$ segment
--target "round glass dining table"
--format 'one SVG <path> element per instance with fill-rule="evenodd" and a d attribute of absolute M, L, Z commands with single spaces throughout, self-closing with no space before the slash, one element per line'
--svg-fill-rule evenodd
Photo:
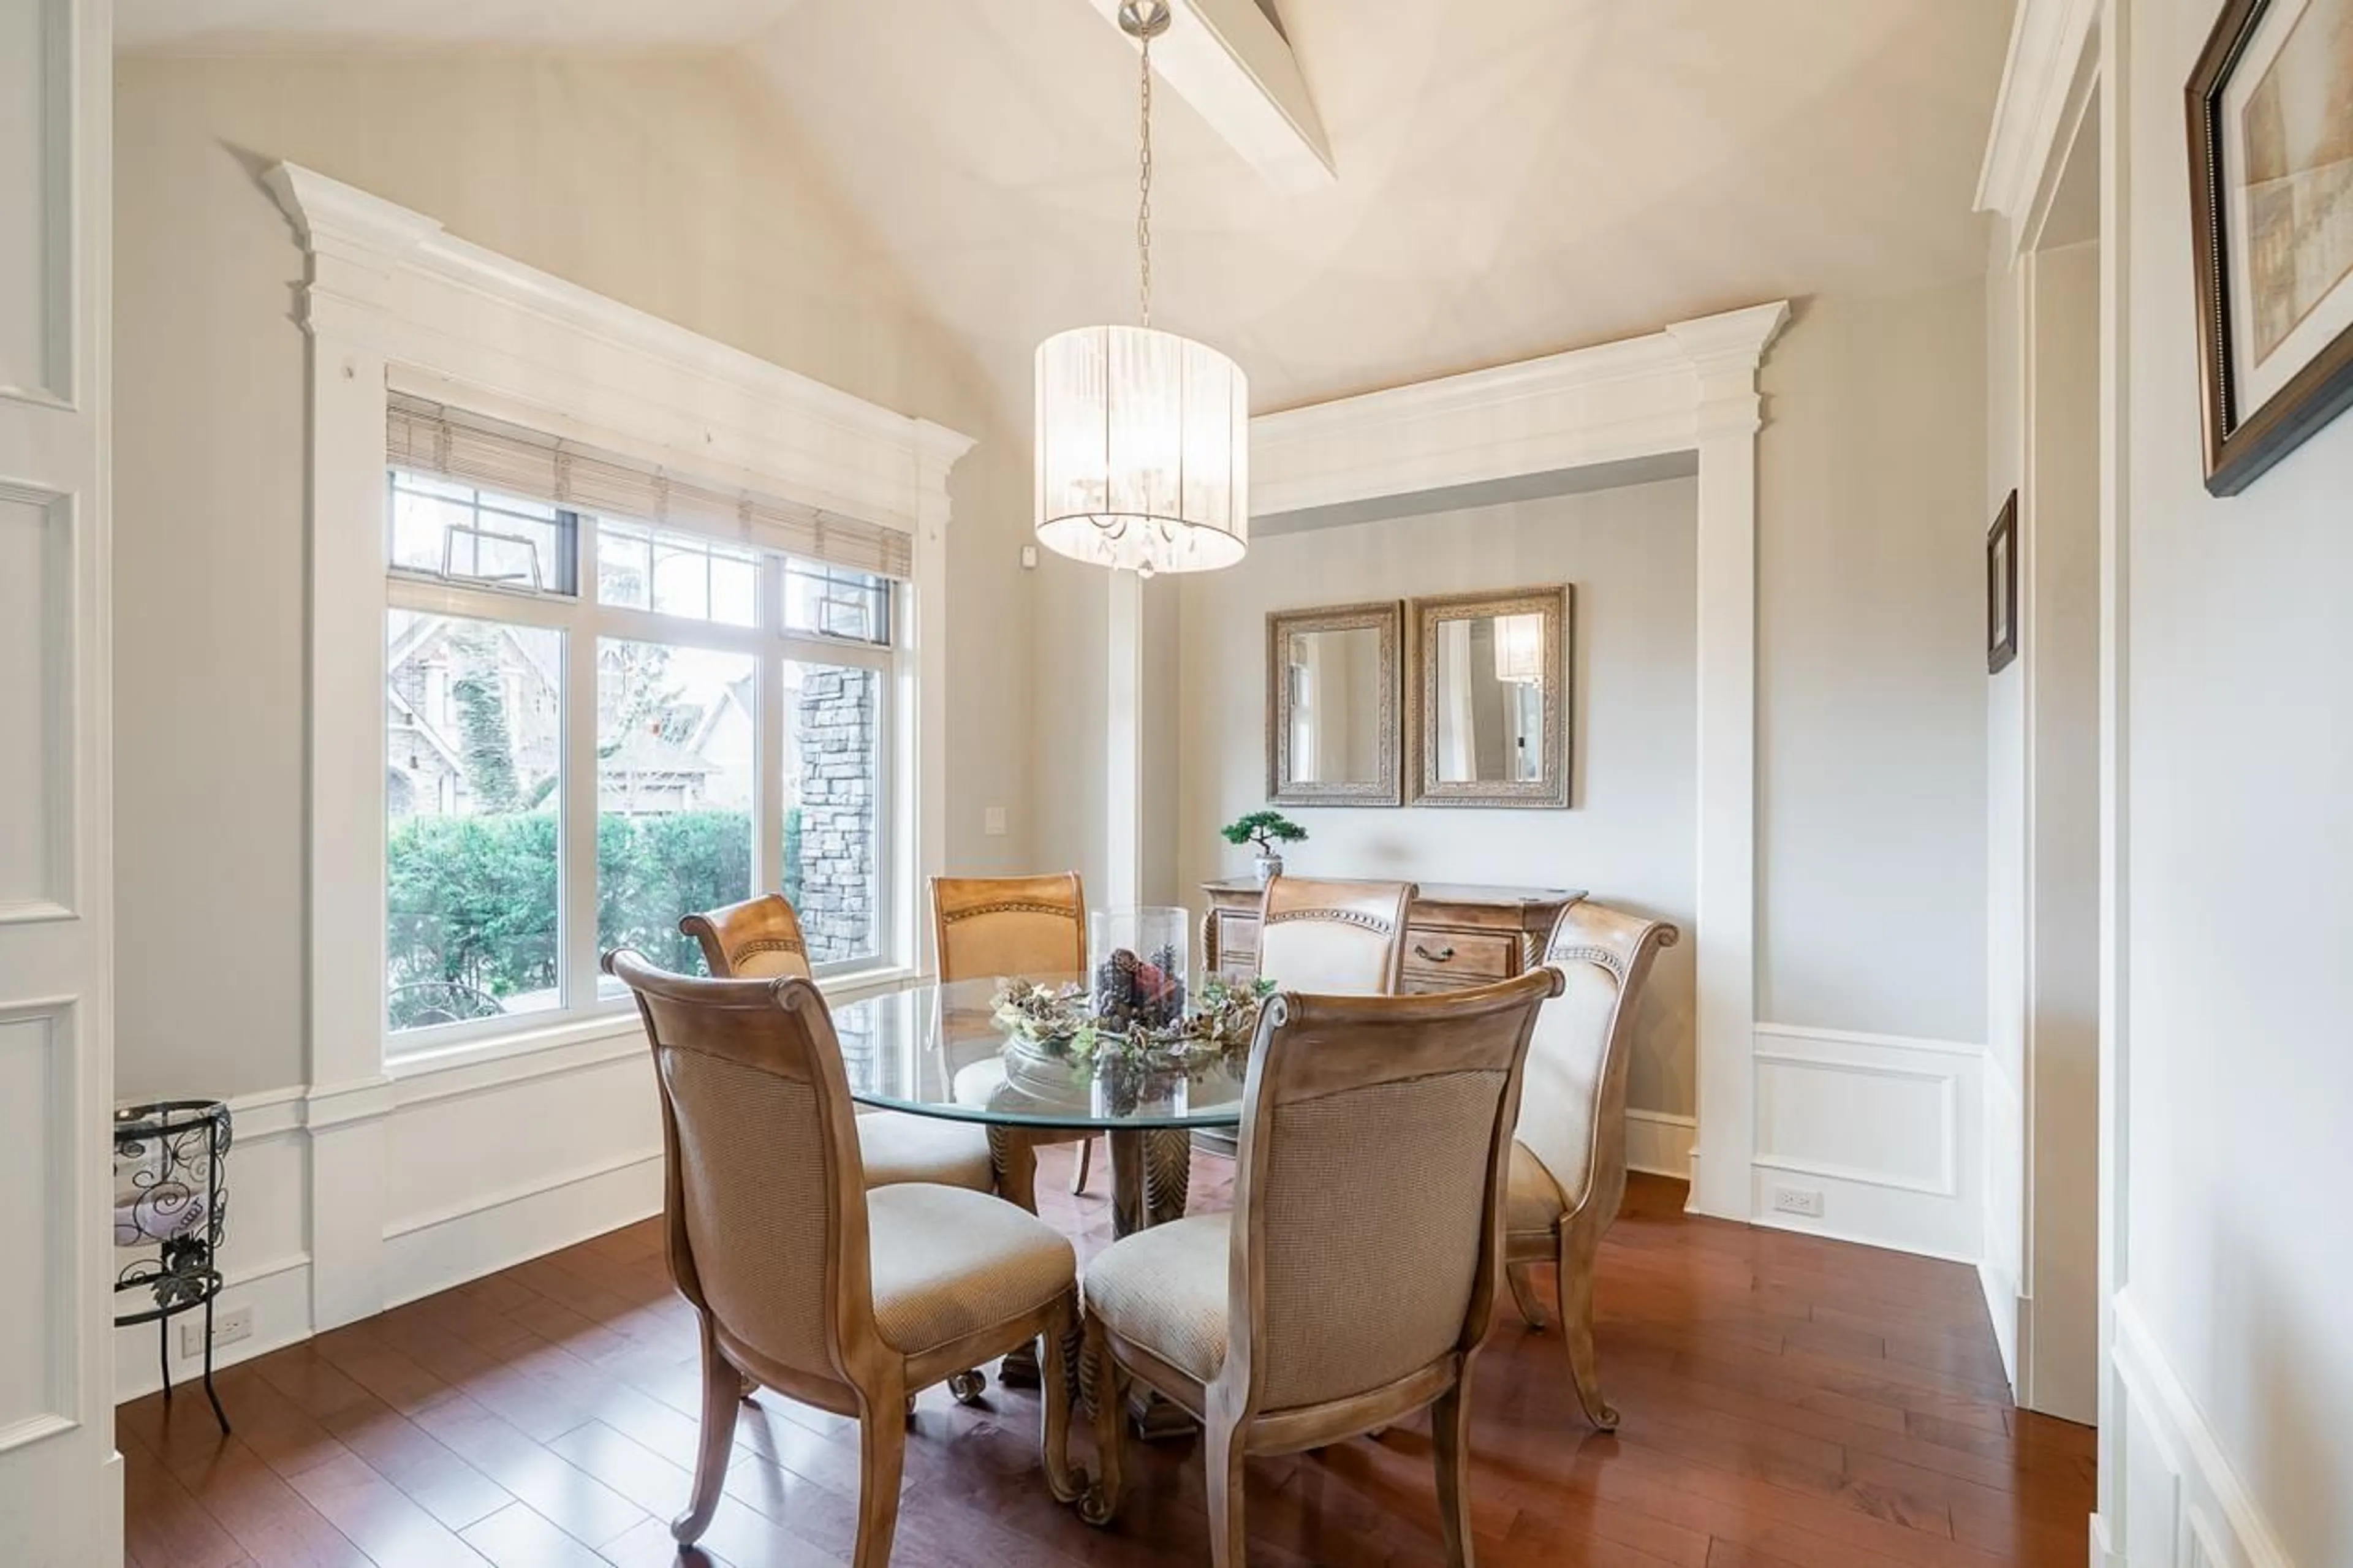
<path fill-rule="evenodd" d="M 1114 1234 L 1120 1237 L 1183 1215 L 1188 1193 L 1191 1133 L 1198 1128 L 1232 1128 L 1240 1123 L 1244 1084 L 1240 1063 L 1212 1058 L 1180 1072 L 1159 1073 L 1140 1083 L 1019 1047 L 995 1016 L 995 1000 L 1009 982 L 1005 977 L 938 983 L 846 1004 L 831 1010 L 851 1093 L 860 1104 L 988 1126 L 1008 1197 L 1035 1208 L 1029 1159 L 1007 1156 L 1004 1131 L 1027 1129 L 1106 1132 L 1111 1154 Z M 1073 982 L 1067 974 L 1021 976 L 1046 986 Z"/>

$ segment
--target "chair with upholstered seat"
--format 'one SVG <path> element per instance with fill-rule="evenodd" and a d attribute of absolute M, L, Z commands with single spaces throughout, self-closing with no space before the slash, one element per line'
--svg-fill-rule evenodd
<path fill-rule="evenodd" d="M 869 1186 L 928 1182 L 987 1192 L 995 1190 L 992 1156 L 986 1131 L 971 1124 L 896 1111 L 861 1108 L 856 1124 Z M 804 932 L 793 905 L 782 894 L 769 893 L 728 906 L 682 917 L 679 930 L 696 940 L 712 977 L 764 979 L 812 976 Z"/>
<path fill-rule="evenodd" d="M 667 1248 L 673 1279 L 700 1318 L 703 1381 L 700 1447 L 690 1502 L 671 1528 L 679 1542 L 695 1542 L 712 1521 L 724 1483 L 741 1394 L 752 1383 L 860 1422 L 860 1480 L 855 1568 L 884 1568 L 890 1558 L 906 1441 L 906 1399 L 914 1391 L 1044 1335 L 1060 1344 L 1075 1320 L 1074 1253 L 1064 1237 L 1005 1201 L 964 1188 L 912 1183 L 868 1190 L 839 1043 L 823 999 L 807 979 L 695 979 L 669 974 L 622 951 L 605 963 L 636 994 L 658 1072 L 665 1141 Z M 1043 1398 L 1044 1468 L 1051 1490 L 1064 1501 L 1077 1495 L 1067 1460 L 1068 1392 L 1062 1379 L 1047 1379 Z"/>
<path fill-rule="evenodd" d="M 1556 1300 L 1575 1392 L 1588 1420 L 1601 1430 L 1615 1430 L 1620 1415 L 1600 1393 L 1592 1331 L 1595 1271 L 1601 1239 L 1617 1214 L 1626 1185 L 1626 1100 L 1633 1016 L 1656 955 L 1680 940 L 1677 928 L 1586 901 L 1563 910 L 1549 939 L 1545 963 L 1562 975 L 1563 994 L 1543 1010 L 1532 1046 L 1510 1167 L 1504 1247 L 1508 1278 L 1521 1312 L 1534 1327 L 1547 1327 L 1546 1311 L 1531 1274 L 1546 1262 L 1556 1267 Z"/>
<path fill-rule="evenodd" d="M 1088 967 L 1087 908 L 1081 876 L 1071 872 L 1009 878 L 934 878 L 931 884 L 937 970 L 942 982 L 978 979 L 1084 980 Z M 999 1129 L 994 1134 L 1000 1189 L 1008 1199 L 1035 1213 L 1035 1152 L 1039 1147 L 1076 1142 L 1081 1146 L 1072 1190 L 1082 1192 L 1087 1184 L 1092 1143 L 1089 1132 Z"/>
<path fill-rule="evenodd" d="M 1407 925 L 1406 911 L 1416 893 L 1412 883 L 1308 879 L 1277 876 L 1269 881 L 1261 899 L 1257 973 L 1285 990 L 1327 994 L 1393 994 L 1401 989 Z"/>
<path fill-rule="evenodd" d="M 1090 1522 L 1107 1523 L 1122 1498 L 1126 1383 L 1140 1381 L 1203 1422 L 1213 1563 L 1234 1568 L 1244 1563 L 1243 1459 L 1323 1447 L 1431 1406 L 1439 1498 L 1449 1563 L 1469 1563 L 1468 1381 L 1472 1363 L 1489 1330 L 1499 1281 L 1504 1179 L 1525 1059 L 1539 1007 L 1560 985 L 1558 972 L 1541 968 L 1493 985 L 1410 997 L 1276 995 L 1263 1012 L 1249 1065 L 1233 1212 L 1187 1217 L 1122 1238 L 1088 1265 L 1082 1292 L 1100 1469 L 1082 1507 Z"/>

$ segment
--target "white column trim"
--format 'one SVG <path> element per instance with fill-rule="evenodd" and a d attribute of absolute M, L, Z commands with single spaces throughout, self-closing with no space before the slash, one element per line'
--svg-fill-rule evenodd
<path fill-rule="evenodd" d="M 388 384 L 437 393 L 646 461 L 674 466 L 912 533 L 915 549 L 907 645 L 898 657 L 895 747 L 915 763 L 892 838 L 891 909 L 903 963 L 921 968 L 923 880 L 944 854 L 948 476 L 972 438 L 890 410 L 453 237 L 433 219 L 294 164 L 280 163 L 266 177 L 308 255 L 301 312 L 310 354 L 310 995 L 304 1134 L 310 1142 L 311 1321 L 325 1329 L 387 1305 L 385 1259 L 386 1123 L 404 1100 L 382 1060 L 383 805 L 384 406 Z"/>
<path fill-rule="evenodd" d="M 1756 941 L 1756 618 L 1757 443 L 1764 415 L 1756 375 L 1790 312 L 1783 300 L 1674 324 L 1642 337 L 1273 414 L 1252 419 L 1253 518 L 1392 504 L 1401 498 L 1584 468 L 1695 452 L 1698 463 L 1699 733 L 1698 981 L 1698 1117 L 1691 1205 L 1694 1211 L 1745 1220 L 1751 1216 Z"/>

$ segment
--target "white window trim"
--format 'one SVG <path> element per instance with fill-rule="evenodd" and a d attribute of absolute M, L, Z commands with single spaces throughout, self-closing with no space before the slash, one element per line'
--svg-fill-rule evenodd
<path fill-rule="evenodd" d="M 646 460 L 900 529 L 913 535 L 914 575 L 900 595 L 888 711 L 890 763 L 898 770 L 885 902 L 895 966 L 826 980 L 839 994 L 911 981 L 930 969 L 921 889 L 944 859 L 947 474 L 974 442 L 953 430 L 885 409 L 449 236 L 437 221 L 293 164 L 278 164 L 267 179 L 309 252 L 301 321 L 310 338 L 311 473 L 309 1080 L 313 1086 L 385 1084 L 384 636 L 389 564 L 384 511 L 385 395 L 396 387 Z M 554 1020 L 522 1016 L 512 1029 L 404 1058 L 401 1079 L 610 1035 L 604 1018 L 576 1013 Z M 435 596 L 430 584 L 400 583 L 396 596 L 421 605 Z M 851 663 L 855 647 L 812 638 L 828 660 Z M 755 855 L 774 850 L 781 823 L 756 828 Z M 764 657 L 789 656 L 765 632 Z M 529 619 L 527 597 L 501 598 Z"/>

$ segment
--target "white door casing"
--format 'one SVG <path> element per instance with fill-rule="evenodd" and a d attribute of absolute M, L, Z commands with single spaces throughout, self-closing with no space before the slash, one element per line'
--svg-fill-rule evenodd
<path fill-rule="evenodd" d="M 112 1081 L 108 335 L 111 52 L 109 9 L 98 0 L 26 0 L 0 8 L 0 1233 L 10 1237 L 16 1258 L 0 1276 L 0 1512 L 8 1563 L 29 1568 L 88 1568 L 122 1561 L 121 1485 L 112 1428 L 109 1121 Z"/>

